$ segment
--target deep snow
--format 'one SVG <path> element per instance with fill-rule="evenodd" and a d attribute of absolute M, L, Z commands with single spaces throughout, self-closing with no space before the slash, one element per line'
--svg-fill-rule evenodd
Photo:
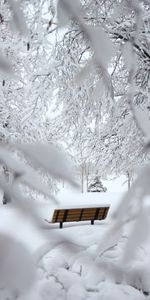
<path fill-rule="evenodd" d="M 108 218 L 104 221 L 97 221 L 93 227 L 89 222 L 71 223 L 66 223 L 63 229 L 59 229 L 58 224 L 49 224 L 45 222 L 44 230 L 39 232 L 31 220 L 26 216 L 18 213 L 15 209 L 10 206 L 0 206 L 0 232 L 5 232 L 10 234 L 24 243 L 33 254 L 38 253 L 37 250 L 48 242 L 48 252 L 40 262 L 38 269 L 38 279 L 31 291 L 21 299 L 35 300 L 63 299 L 74 300 L 78 299 L 103 300 L 138 300 L 146 299 L 144 293 L 150 293 L 150 270 L 149 266 L 150 258 L 150 250 L 149 243 L 143 245 L 139 245 L 136 257 L 129 266 L 125 266 L 120 263 L 125 243 L 128 238 L 128 227 L 119 241 L 114 244 L 110 243 L 109 247 L 101 252 L 98 251 L 102 238 L 107 235 L 107 230 L 111 225 L 111 214 L 119 202 L 122 194 L 118 193 L 93 193 L 81 194 L 77 192 L 63 190 L 57 195 L 61 206 L 85 205 L 94 204 L 98 205 L 108 203 L 111 205 Z M 39 203 L 37 205 L 41 219 L 51 219 L 54 207 L 47 203 Z"/>

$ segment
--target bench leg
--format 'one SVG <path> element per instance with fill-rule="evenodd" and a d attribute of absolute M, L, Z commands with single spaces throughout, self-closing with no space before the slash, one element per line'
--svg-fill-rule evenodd
<path fill-rule="evenodd" d="M 91 220 L 91 225 L 94 225 L 94 220 Z"/>
<path fill-rule="evenodd" d="M 63 228 L 63 222 L 60 222 L 60 228 Z"/>

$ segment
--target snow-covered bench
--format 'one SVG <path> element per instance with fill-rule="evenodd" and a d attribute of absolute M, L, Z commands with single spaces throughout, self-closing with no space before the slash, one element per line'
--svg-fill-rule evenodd
<path fill-rule="evenodd" d="M 60 228 L 62 228 L 64 222 L 70 222 L 89 221 L 87 220 L 91 221 L 92 226 L 93 225 L 95 220 L 104 220 L 107 216 L 109 208 L 109 205 L 101 206 L 85 207 L 69 208 L 55 209 L 53 215 L 51 223 L 60 223 Z"/>

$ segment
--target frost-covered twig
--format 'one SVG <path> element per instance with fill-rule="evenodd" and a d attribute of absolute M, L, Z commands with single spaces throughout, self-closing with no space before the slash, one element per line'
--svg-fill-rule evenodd
<path fill-rule="evenodd" d="M 135 106 L 134 102 L 135 88 L 136 90 L 135 79 L 137 69 L 137 65 L 136 54 L 134 49 L 134 45 L 138 44 L 138 36 L 141 28 L 142 22 L 142 11 L 140 6 L 138 3 L 131 1 L 131 3 L 127 0 L 128 5 L 131 6 L 135 13 L 135 28 L 134 35 L 130 42 L 132 46 L 131 51 L 131 61 L 132 61 L 129 73 L 129 89 L 128 98 L 130 107 L 133 114 L 134 119 L 138 127 L 142 132 L 144 136 L 146 139 L 146 143 L 149 144 L 150 142 L 150 122 L 148 122 L 148 118 L 147 114 L 144 114 L 140 109 Z"/>

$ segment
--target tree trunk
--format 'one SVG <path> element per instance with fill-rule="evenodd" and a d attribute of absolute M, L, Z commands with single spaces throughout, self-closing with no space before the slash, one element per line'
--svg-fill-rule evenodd
<path fill-rule="evenodd" d="M 81 168 L 81 192 L 84 193 L 84 166 L 82 163 Z"/>
<path fill-rule="evenodd" d="M 7 204 L 7 198 L 5 193 L 4 191 L 3 197 L 3 201 L 2 199 L 3 205 Z"/>
<path fill-rule="evenodd" d="M 129 171 L 127 171 L 127 178 L 128 186 L 128 190 L 130 190 L 131 186 L 131 177 Z"/>
<path fill-rule="evenodd" d="M 10 200 L 8 195 L 4 192 L 3 197 L 3 201 L 2 199 L 3 205 L 7 204 Z M 4 174 L 6 178 L 6 179 L 9 183 L 9 172 L 7 168 L 3 166 Z"/>
<path fill-rule="evenodd" d="M 85 173 L 86 175 L 86 189 L 88 193 L 89 181 L 89 165 L 86 165 Z"/>
<path fill-rule="evenodd" d="M 6 204 L 11 202 L 11 200 L 10 196 L 6 193 L 4 192 L 3 196 L 3 200 L 1 201 L 3 201 L 3 205 L 7 205 Z"/>

